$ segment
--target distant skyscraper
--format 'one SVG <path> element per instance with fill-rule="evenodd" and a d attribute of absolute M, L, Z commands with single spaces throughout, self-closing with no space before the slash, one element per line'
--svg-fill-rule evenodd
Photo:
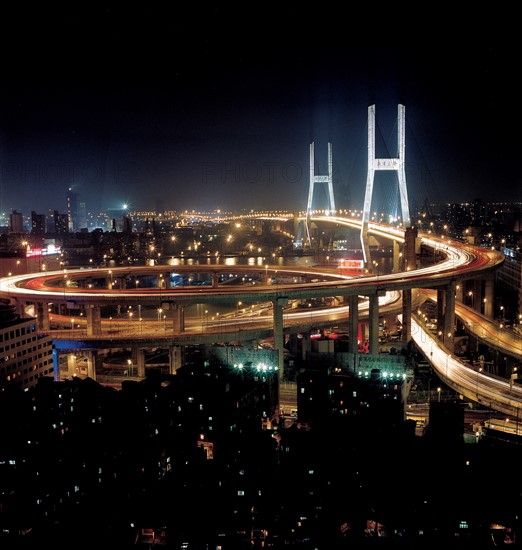
<path fill-rule="evenodd" d="M 72 232 L 80 229 L 79 219 L 78 214 L 78 194 L 72 190 L 72 187 L 70 187 L 67 193 L 67 204 L 68 226 L 68 230 Z"/>
<path fill-rule="evenodd" d="M 68 214 L 61 214 L 55 209 L 53 214 L 54 228 L 54 233 L 59 235 L 63 235 L 68 233 Z"/>
<path fill-rule="evenodd" d="M 13 233 L 22 233 L 24 232 L 23 221 L 23 215 L 15 210 L 13 210 L 13 211 L 10 215 L 10 232 Z"/>
<path fill-rule="evenodd" d="M 31 233 L 35 235 L 44 235 L 47 229 L 46 226 L 46 216 L 43 214 L 37 214 L 34 210 L 31 213 Z"/>
<path fill-rule="evenodd" d="M 129 216 L 123 216 L 122 219 L 122 232 L 128 234 L 132 233 L 132 229 L 133 223 L 132 218 Z"/>
<path fill-rule="evenodd" d="M 88 227 L 87 218 L 87 213 L 86 204 L 83 200 L 78 202 L 78 228 L 76 229 L 84 229 Z"/>

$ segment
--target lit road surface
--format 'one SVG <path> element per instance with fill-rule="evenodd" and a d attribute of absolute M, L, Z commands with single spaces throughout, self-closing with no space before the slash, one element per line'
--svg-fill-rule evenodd
<path fill-rule="evenodd" d="M 286 296 L 291 299 L 334 296 L 349 293 L 365 294 L 379 288 L 389 291 L 430 287 L 451 282 L 457 276 L 487 274 L 503 263 L 504 257 L 500 252 L 469 245 L 430 235 L 418 233 L 423 244 L 444 255 L 444 259 L 435 265 L 397 273 L 357 277 L 344 276 L 338 270 L 321 267 L 302 268 L 296 267 L 203 265 L 189 266 L 128 267 L 89 269 L 77 269 L 7 277 L 0 281 L 0 295 L 8 298 L 15 296 L 52 301 L 63 301 L 74 300 L 80 303 L 91 303 L 110 302 L 129 303 L 134 301 L 170 299 L 183 303 L 200 301 L 225 303 L 235 300 L 255 302 Z M 289 273 L 299 274 L 309 278 L 314 276 L 323 280 L 285 284 L 239 287 L 223 285 L 216 287 L 178 287 L 166 289 L 76 289 L 63 284 L 64 278 L 71 280 L 92 277 L 113 277 L 165 272 L 165 268 L 177 272 L 198 271 L 242 272 Z M 369 233 L 395 240 L 399 242 L 404 241 L 403 230 L 373 223 L 369 223 Z M 319 216 L 311 219 L 360 229 L 361 221 L 339 217 Z M 50 284 L 54 279 L 55 287 Z M 62 286 L 56 286 L 61 280 Z"/>
<path fill-rule="evenodd" d="M 430 362 L 443 382 L 467 398 L 503 413 L 514 418 L 518 418 L 519 410 L 522 406 L 522 386 L 511 384 L 506 380 L 499 377 L 481 372 L 470 365 L 461 361 L 455 356 L 450 353 L 443 347 L 439 347 L 440 342 L 418 322 L 414 315 L 412 315 L 411 326 L 411 335 L 416 344 Z"/>
<path fill-rule="evenodd" d="M 244 331 L 266 329 L 273 330 L 273 316 L 270 305 L 263 304 L 246 308 L 242 311 L 216 316 L 208 316 L 186 317 L 185 322 L 185 332 L 193 334 L 206 334 L 210 333 L 218 335 L 225 332 Z M 126 336 L 130 335 L 148 337 L 152 335 L 167 337 L 172 337 L 172 319 L 142 319 L 114 318 L 110 319 L 103 318 L 102 323 L 103 331 L 109 331 L 112 336 L 121 335 Z M 293 326 L 319 325 L 330 322 L 348 322 L 349 306 L 340 306 L 324 308 L 313 308 L 285 309 L 283 314 L 284 324 L 286 328 Z M 47 331 L 56 338 L 64 338 L 81 337 L 87 339 L 86 332 L 86 319 L 78 316 L 71 322 L 71 316 L 51 314 L 52 322 L 67 330 L 56 329 Z M 398 311 L 402 302 L 400 292 L 393 291 L 379 297 L 379 308 L 383 308 L 383 312 L 389 310 Z M 363 318 L 368 314 L 369 304 L 368 300 L 361 297 L 358 305 L 359 315 Z M 70 329 L 73 324 L 75 329 Z"/>
<path fill-rule="evenodd" d="M 466 327 L 466 329 L 478 339 L 492 348 L 500 351 L 522 361 L 522 336 L 505 327 L 501 327 L 501 324 L 483 315 L 472 308 L 456 301 L 455 308 L 456 315 L 462 320 Z M 420 292 L 436 303 L 436 292 L 423 288 Z"/>

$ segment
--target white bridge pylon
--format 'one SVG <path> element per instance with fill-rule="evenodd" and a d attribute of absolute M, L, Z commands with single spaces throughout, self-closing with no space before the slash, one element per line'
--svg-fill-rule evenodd
<path fill-rule="evenodd" d="M 368 169 L 362 221 L 361 232 L 361 241 L 364 259 L 367 268 L 371 270 L 371 262 L 369 245 L 368 228 L 372 199 L 375 174 L 375 170 L 392 170 L 397 172 L 398 177 L 403 226 L 407 228 L 411 226 L 406 183 L 405 168 L 405 109 L 404 105 L 398 104 L 398 156 L 394 158 L 375 158 L 375 105 L 371 105 L 368 109 Z"/>
<path fill-rule="evenodd" d="M 309 244 L 311 244 L 311 239 L 309 229 L 309 220 L 312 210 L 312 205 L 315 183 L 328 184 L 328 208 L 331 213 L 334 213 L 336 209 L 333 190 L 333 171 L 332 148 L 332 144 L 328 142 L 328 175 L 315 175 L 315 166 L 314 143 L 313 141 L 310 145 L 310 177 L 309 190 L 306 214 L 306 236 Z"/>

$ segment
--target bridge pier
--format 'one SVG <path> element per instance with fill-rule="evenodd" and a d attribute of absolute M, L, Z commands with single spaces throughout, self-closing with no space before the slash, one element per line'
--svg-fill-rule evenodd
<path fill-rule="evenodd" d="M 369 354 L 379 354 L 379 298 L 378 293 L 369 295 Z"/>
<path fill-rule="evenodd" d="M 41 330 L 50 330 L 50 323 L 49 310 L 47 302 L 35 302 L 35 312 L 37 316 L 38 321 L 38 325 Z"/>
<path fill-rule="evenodd" d="M 93 350 L 85 350 L 85 354 L 87 358 L 87 376 L 92 379 L 96 381 L 96 365 L 98 357 L 97 351 Z"/>
<path fill-rule="evenodd" d="M 451 353 L 453 353 L 453 339 L 455 323 L 455 291 L 456 283 L 453 281 L 445 287 L 444 328 L 443 336 L 442 340 Z"/>
<path fill-rule="evenodd" d="M 358 349 L 358 295 L 349 295 L 349 334 L 348 351 L 351 353 L 357 353 Z"/>
<path fill-rule="evenodd" d="M 411 289 L 406 289 L 402 291 L 402 342 L 403 348 L 406 348 L 411 338 L 411 324 L 412 302 L 412 293 Z"/>
<path fill-rule="evenodd" d="M 174 334 L 179 334 L 185 332 L 185 306 L 178 304 L 173 304 L 173 330 Z"/>
<path fill-rule="evenodd" d="M 484 311 L 484 315 L 492 320 L 494 317 L 494 280 L 493 276 L 489 276 L 485 278 L 485 294 Z"/>
<path fill-rule="evenodd" d="M 393 273 L 397 273 L 401 271 L 401 261 L 400 263 L 401 255 L 400 245 L 395 239 L 393 242 L 393 262 L 392 271 Z"/>
<path fill-rule="evenodd" d="M 137 370 L 137 377 L 141 378 L 145 378 L 145 348 L 141 348 L 134 346 L 131 351 L 131 357 L 132 365 L 135 365 Z"/>
<path fill-rule="evenodd" d="M 301 357 L 303 361 L 306 361 L 310 352 L 311 352 L 311 341 L 310 334 L 308 333 L 303 333 L 302 335 L 301 346 Z"/>
<path fill-rule="evenodd" d="M 288 298 L 282 297 L 273 300 L 274 341 L 274 347 L 277 353 L 278 361 L 278 366 L 279 380 L 283 380 L 284 368 L 284 338 L 283 315 L 283 307 L 287 305 L 289 301 Z"/>
<path fill-rule="evenodd" d="M 101 323 L 101 310 L 100 306 L 90 305 L 86 305 L 85 310 L 86 310 L 87 332 L 87 336 L 96 336 L 102 334 Z"/>
<path fill-rule="evenodd" d="M 169 374 L 176 374 L 177 370 L 182 366 L 182 362 L 184 350 L 184 346 L 169 346 L 168 350 L 169 352 Z"/>

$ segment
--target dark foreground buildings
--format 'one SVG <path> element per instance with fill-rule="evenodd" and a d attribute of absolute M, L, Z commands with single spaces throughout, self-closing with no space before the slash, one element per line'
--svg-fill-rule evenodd
<path fill-rule="evenodd" d="M 521 487 L 519 471 L 522 445 L 484 438 L 473 444 L 463 442 L 463 404 L 433 402 L 428 433 L 422 437 L 415 435 L 414 421 L 406 420 L 396 384 L 382 385 L 377 374 L 365 383 L 344 370 L 325 371 L 319 364 L 302 371 L 297 386 L 310 396 L 302 416 L 293 422 L 266 423 L 277 384 L 275 374 L 246 368 L 239 373 L 208 360 L 181 368 L 175 377 L 150 376 L 142 382 L 125 382 L 121 391 L 101 385 L 88 378 L 57 382 L 45 377 L 26 392 L 9 382 L 0 391 L 0 547 L 95 548 L 155 547 L 212 549 L 243 548 L 413 548 L 486 548 L 513 542 L 520 531 Z"/>

